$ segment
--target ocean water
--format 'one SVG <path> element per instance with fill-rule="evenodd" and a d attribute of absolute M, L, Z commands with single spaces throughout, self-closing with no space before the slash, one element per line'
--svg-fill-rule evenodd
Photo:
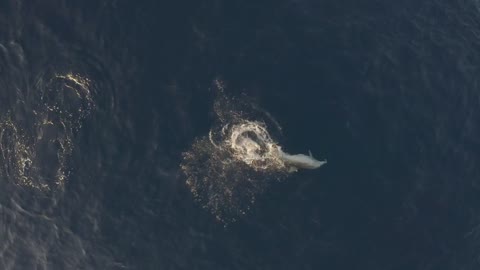
<path fill-rule="evenodd" d="M 480 3 L 475 0 L 383 1 L 282 0 L 278 1 L 128 1 L 2 0 L 0 4 L 0 269 L 372 269 L 479 269 L 480 245 Z M 206 137 L 219 120 L 218 102 L 226 107 L 219 116 L 248 115 L 250 120 L 266 121 L 273 138 L 290 153 L 311 153 L 329 163 L 316 170 L 302 170 L 287 175 L 267 174 L 238 165 L 238 171 L 210 162 L 208 149 L 204 160 L 190 166 L 209 177 L 197 179 L 204 187 L 199 200 L 181 167 L 196 141 Z M 236 216 L 227 220 L 218 217 L 212 209 L 227 209 Z"/>

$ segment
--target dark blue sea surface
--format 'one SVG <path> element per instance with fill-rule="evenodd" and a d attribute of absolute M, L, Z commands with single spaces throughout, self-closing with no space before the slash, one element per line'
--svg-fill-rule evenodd
<path fill-rule="evenodd" d="M 237 1 L 132 1 L 0 0 L 0 269 L 139 269 L 362 269 L 376 270 L 432 269 L 473 270 L 480 266 L 480 2 L 472 0 L 388 1 L 279 0 Z M 242 97 L 281 126 L 281 136 L 274 138 L 290 153 L 311 153 L 329 163 L 316 170 L 301 170 L 281 179 L 262 178 L 263 187 L 247 211 L 230 222 L 221 221 L 193 195 L 181 164 L 195 140 L 207 135 L 218 119 L 213 108 L 219 94 L 214 85 L 221 80 L 226 97 Z M 252 191 L 239 187 L 233 194 Z M 225 196 L 211 192 L 209 196 Z"/>

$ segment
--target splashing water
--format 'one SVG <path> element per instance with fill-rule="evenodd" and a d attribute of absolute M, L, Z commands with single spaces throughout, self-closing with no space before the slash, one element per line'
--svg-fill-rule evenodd
<path fill-rule="evenodd" d="M 190 150 L 184 153 L 181 167 L 187 178 L 186 183 L 191 190 L 195 198 L 219 220 L 225 223 L 232 222 L 249 210 L 254 203 L 257 196 L 263 192 L 272 182 L 282 180 L 290 173 L 296 171 L 296 167 L 310 168 L 302 165 L 312 165 L 308 162 L 319 161 L 304 155 L 290 155 L 283 152 L 277 142 L 273 139 L 267 130 L 271 129 L 281 134 L 281 129 L 277 122 L 267 113 L 263 112 L 252 104 L 240 99 L 227 98 L 223 90 L 223 85 L 217 81 L 219 96 L 215 102 L 214 109 L 219 121 L 210 131 L 208 137 L 202 137 L 195 140 Z M 311 168 L 317 168 L 321 166 L 324 162 L 314 164 Z"/>
<path fill-rule="evenodd" d="M 81 128 L 82 120 L 90 114 L 94 104 L 91 95 L 91 85 L 88 79 L 77 74 L 69 73 L 62 75 L 56 74 L 44 81 L 43 76 L 38 78 L 35 87 L 37 95 L 22 97 L 24 106 L 20 109 L 31 108 L 31 111 L 21 111 L 28 116 L 17 120 L 15 116 L 15 111 L 10 112 L 0 120 L 0 161 L 2 165 L 0 169 L 0 175 L 18 185 L 46 191 L 63 186 L 69 174 L 67 162 L 74 148 L 72 140 L 75 132 Z M 20 121 L 23 119 L 29 119 L 29 121 Z"/>
<path fill-rule="evenodd" d="M 237 160 L 242 161 L 257 171 L 264 170 L 284 169 L 284 164 L 278 154 L 278 145 L 271 138 L 264 123 L 257 121 L 251 121 L 245 120 L 243 123 L 237 124 L 230 127 L 227 125 L 221 130 L 226 133 L 226 139 L 224 143 L 224 147 L 231 147 L 233 157 Z"/>

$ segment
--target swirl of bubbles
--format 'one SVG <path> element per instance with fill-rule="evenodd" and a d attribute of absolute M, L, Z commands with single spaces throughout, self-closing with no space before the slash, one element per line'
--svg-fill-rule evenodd
<path fill-rule="evenodd" d="M 254 203 L 258 195 L 264 192 L 271 183 L 285 178 L 289 172 L 279 155 L 279 147 L 268 131 L 268 128 L 281 132 L 280 128 L 273 118 L 250 103 L 242 99 L 229 98 L 225 95 L 222 84 L 218 80 L 216 85 L 219 95 L 214 104 L 214 108 L 219 122 L 210 130 L 209 135 L 196 139 L 190 149 L 184 153 L 181 168 L 187 179 L 186 182 L 195 198 L 219 220 L 225 224 L 236 221 L 240 216 L 245 215 Z"/>
<path fill-rule="evenodd" d="M 246 120 L 244 123 L 233 125 L 229 131 L 230 134 L 225 141 L 226 146 L 232 148 L 232 153 L 235 159 L 242 161 L 257 171 L 264 170 L 268 170 L 283 169 L 285 166 L 283 161 L 279 157 L 278 151 L 279 147 L 271 138 L 266 128 L 265 123 L 257 121 L 250 121 Z M 228 128 L 227 124 L 223 130 L 224 131 Z"/>
<path fill-rule="evenodd" d="M 18 102 L 23 106 L 18 106 L 6 114 L 0 122 L 0 162 L 3 168 L 0 169 L 0 175 L 18 185 L 46 191 L 51 190 L 55 187 L 63 187 L 69 174 L 67 163 L 73 149 L 72 137 L 81 128 L 82 120 L 92 111 L 93 103 L 91 92 L 91 83 L 87 78 L 73 73 L 65 74 L 55 74 L 45 81 L 43 76 L 38 77 L 34 89 L 35 94 L 21 93 L 17 96 Z"/>

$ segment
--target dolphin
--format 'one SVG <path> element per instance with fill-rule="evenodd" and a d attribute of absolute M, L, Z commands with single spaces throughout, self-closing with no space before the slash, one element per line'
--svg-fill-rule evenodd
<path fill-rule="evenodd" d="M 292 155 L 282 151 L 281 148 L 278 148 L 279 154 L 280 159 L 285 163 L 285 165 L 289 166 L 289 171 L 292 172 L 296 171 L 299 169 L 316 169 L 327 163 L 327 160 L 320 161 L 314 158 L 310 151 L 309 150 L 309 155 L 300 154 L 296 154 Z"/>

